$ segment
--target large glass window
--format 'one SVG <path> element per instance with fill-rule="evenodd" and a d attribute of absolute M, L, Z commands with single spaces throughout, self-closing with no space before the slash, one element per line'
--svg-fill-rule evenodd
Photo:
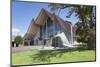
<path fill-rule="evenodd" d="M 51 22 L 53 21 L 49 18 L 48 19 L 45 24 L 46 25 L 41 26 L 40 29 L 40 38 L 48 38 L 52 37 L 58 33 L 59 32 L 61 32 L 61 28 L 59 24 L 60 23 L 55 22 Z"/>

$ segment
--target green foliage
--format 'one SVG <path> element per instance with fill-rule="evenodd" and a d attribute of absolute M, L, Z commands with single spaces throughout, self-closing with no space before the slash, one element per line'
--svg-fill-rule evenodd
<path fill-rule="evenodd" d="M 23 40 L 21 36 L 19 36 L 19 35 L 15 37 L 15 42 L 18 44 L 22 43 L 22 39 Z"/>
<path fill-rule="evenodd" d="M 79 5 L 71 5 L 67 6 L 69 5 L 59 4 L 54 4 L 52 5 L 51 3 L 51 11 L 53 7 L 54 8 L 56 8 L 53 10 L 61 9 L 65 9 L 65 7 L 68 11 L 68 13 L 66 13 L 66 18 L 70 18 L 73 13 L 75 14 L 75 15 L 79 20 L 80 21 L 76 23 L 77 28 L 76 32 L 77 36 L 79 36 L 77 39 L 78 43 L 79 42 L 87 43 L 88 45 L 88 47 L 90 47 L 95 43 L 89 43 L 93 41 L 92 40 L 94 41 L 96 37 L 95 34 L 95 26 L 96 24 L 95 19 L 96 21 L 95 16 L 96 18 L 95 13 L 95 9 L 94 11 L 95 7 L 91 6 Z M 94 47 L 90 48 L 93 49 L 93 48 Z M 58 5 L 60 6 L 57 6 Z"/>

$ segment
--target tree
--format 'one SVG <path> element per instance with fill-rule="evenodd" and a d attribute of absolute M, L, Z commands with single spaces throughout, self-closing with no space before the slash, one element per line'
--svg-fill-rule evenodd
<path fill-rule="evenodd" d="M 94 49 L 95 47 L 95 41 L 96 37 L 95 34 L 96 36 L 95 31 L 95 23 L 96 25 L 95 18 L 94 12 L 95 13 L 94 11 L 93 13 L 93 8 L 95 7 L 91 6 L 83 6 L 83 8 L 81 8 L 82 10 L 83 11 L 79 12 L 81 22 L 79 22 L 75 25 L 77 25 L 77 32 L 76 30 L 77 35 L 81 36 L 80 37 L 76 39 L 80 42 L 80 41 L 83 42 L 87 43 L 88 47 L 88 49 Z M 80 13 L 83 12 L 83 15 Z"/>
<path fill-rule="evenodd" d="M 95 10 L 94 12 L 95 7 L 91 6 L 79 5 L 72 5 L 58 4 L 50 4 L 49 6 L 51 7 L 51 11 L 54 10 L 52 11 L 56 10 L 56 11 L 60 9 L 65 9 L 65 7 L 68 11 L 68 15 L 66 12 L 66 18 L 72 17 L 71 16 L 74 12 L 75 14 L 75 15 L 78 19 L 79 17 L 79 22 L 76 23 L 77 27 L 76 33 L 79 37 L 77 39 L 78 43 L 79 42 L 87 43 L 88 45 L 88 49 L 93 49 L 94 48 L 93 44 L 94 45 L 96 44 L 94 43 L 96 38 L 95 35 L 95 24 L 96 26 L 95 17 Z"/>
<path fill-rule="evenodd" d="M 18 44 L 22 43 L 23 40 L 21 36 L 19 35 L 15 37 L 15 43 Z"/>

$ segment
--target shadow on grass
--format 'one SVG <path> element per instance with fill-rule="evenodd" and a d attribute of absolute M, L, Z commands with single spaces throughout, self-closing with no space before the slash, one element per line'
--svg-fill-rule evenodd
<path fill-rule="evenodd" d="M 73 52 L 74 51 L 84 51 L 86 49 L 71 49 L 67 50 L 69 49 L 65 50 L 66 49 L 62 50 L 42 50 L 37 53 L 36 54 L 31 56 L 34 63 L 40 63 L 38 62 L 46 63 L 50 63 L 51 62 L 50 58 L 57 57 L 55 58 L 60 58 L 64 55 L 63 54 L 68 52 L 74 55 Z"/>

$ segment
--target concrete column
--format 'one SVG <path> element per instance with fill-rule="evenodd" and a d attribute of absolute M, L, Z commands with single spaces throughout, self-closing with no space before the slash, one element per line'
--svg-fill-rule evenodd
<path fill-rule="evenodd" d="M 47 19 L 46 21 L 46 35 L 45 39 L 46 39 L 45 45 L 47 45 L 47 36 L 48 38 L 47 29 Z"/>
<path fill-rule="evenodd" d="M 72 24 L 71 27 L 71 44 L 73 44 L 73 33 Z"/>

